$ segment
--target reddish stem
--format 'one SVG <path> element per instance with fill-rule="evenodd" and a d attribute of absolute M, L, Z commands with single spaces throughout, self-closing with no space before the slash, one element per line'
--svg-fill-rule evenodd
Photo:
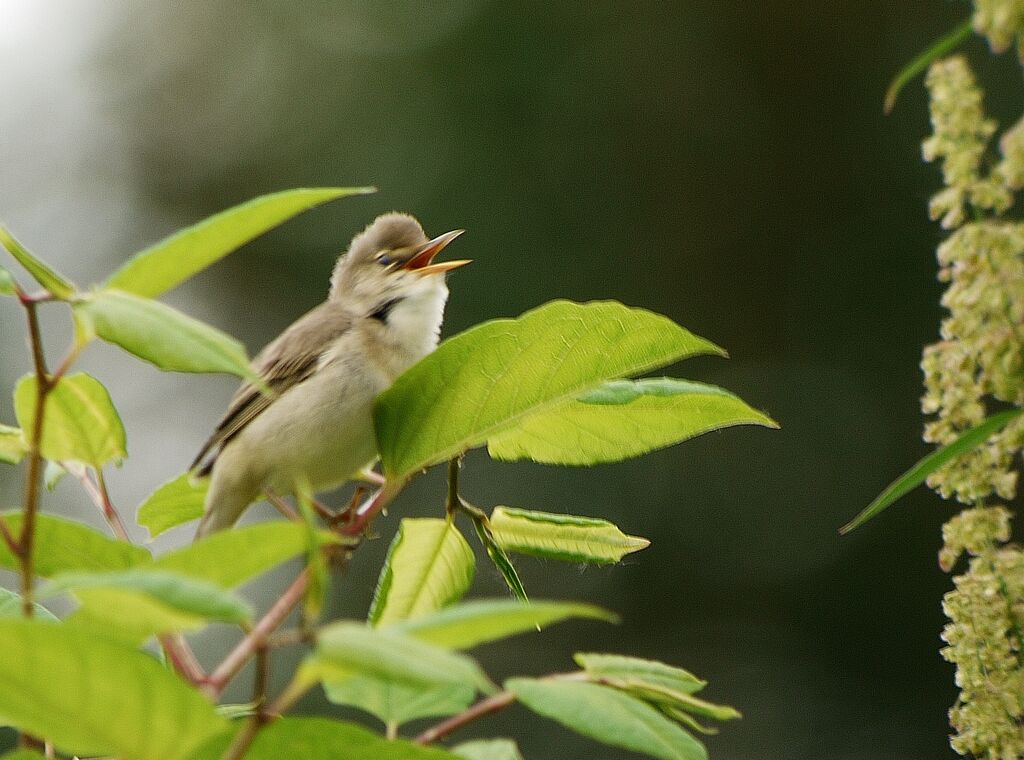
<path fill-rule="evenodd" d="M 511 705 L 516 700 L 516 695 L 510 691 L 504 691 L 481 700 L 464 711 L 445 720 L 426 730 L 416 737 L 414 742 L 423 745 L 430 744 L 482 717 L 499 711 Z"/>

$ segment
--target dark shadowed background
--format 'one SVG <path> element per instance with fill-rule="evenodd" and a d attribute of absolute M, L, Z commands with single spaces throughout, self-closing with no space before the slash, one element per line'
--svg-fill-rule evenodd
<path fill-rule="evenodd" d="M 130 253 L 180 227 L 259 193 L 298 186 L 376 184 L 381 192 L 315 210 L 257 241 L 168 296 L 167 301 L 242 338 L 253 352 L 324 297 L 332 262 L 354 234 L 380 212 L 398 208 L 418 215 L 430 234 L 464 227 L 451 255 L 476 261 L 452 277 L 446 336 L 487 318 L 515 315 L 552 298 L 610 298 L 659 311 L 729 349 L 732 359 L 692 359 L 671 373 L 727 386 L 781 422 L 783 430 L 731 429 L 626 463 L 589 469 L 497 464 L 472 454 L 464 471 L 464 491 L 472 501 L 607 517 L 653 544 L 618 567 L 592 569 L 522 559 L 520 572 L 534 597 L 582 598 L 622 612 L 624 624 L 571 623 L 486 648 L 479 653 L 494 677 L 567 669 L 573 648 L 622 651 L 678 663 L 709 679 L 708 698 L 735 704 L 746 716 L 707 741 L 714 759 L 927 760 L 953 756 L 946 741 L 946 710 L 954 698 L 951 667 L 940 659 L 941 597 L 951 583 L 936 567 L 939 527 L 952 508 L 923 490 L 846 539 L 835 530 L 926 449 L 919 439 L 920 347 L 935 339 L 940 314 L 933 250 L 941 235 L 924 211 L 939 174 L 920 160 L 919 141 L 929 131 L 922 83 L 911 85 L 891 118 L 881 115 L 882 92 L 894 71 L 968 14 L 967 4 L 948 2 L 655 2 L 617 3 L 388 2 L 2 0 L 0 13 L 0 216 L 28 246 L 80 283 L 97 282 Z M 109 478 L 119 507 L 128 519 L 147 492 L 185 468 L 235 388 L 231 378 L 165 375 L 97 344 L 82 363 L 107 384 L 126 421 L 131 459 Z M 332 615 L 364 616 L 384 551 L 401 514 L 437 514 L 444 496 L 441 474 L 433 471 L 408 490 L 333 593 Z M 514 734 L 529 760 L 624 757 L 513 708 L 461 736 Z M 1020 111 L 1020 69 L 1010 55 L 995 60 L 975 40 L 968 46 L 989 90 L 988 106 L 1006 123 Z M 7 389 L 28 368 L 20 314 L 10 301 L 0 303 L 0 378 Z M 64 482 L 45 507 L 97 522 L 84 495 Z M 482 562 L 474 595 L 503 595 L 501 579 Z M 248 589 L 262 603 L 289 579 L 289 568 Z M 0 501 L 15 504 L 22 474 L 0 470 Z M 65 316 L 55 307 L 47 320 L 56 353 L 68 337 Z M 199 638 L 211 661 L 230 641 L 216 630 Z M 190 537 L 187 528 L 158 543 L 158 551 Z M 334 710 L 310 697 L 303 710 Z M 0 420 L 13 418 L 5 393 Z"/>

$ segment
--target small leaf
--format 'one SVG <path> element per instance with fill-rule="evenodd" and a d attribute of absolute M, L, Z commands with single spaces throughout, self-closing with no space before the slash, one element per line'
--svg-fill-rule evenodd
<path fill-rule="evenodd" d="M 490 531 L 495 540 L 505 551 L 565 561 L 604 564 L 617 563 L 626 554 L 646 548 L 650 542 L 646 539 L 624 534 L 614 524 L 602 519 L 556 514 L 505 507 L 495 507 L 489 522 Z"/>
<path fill-rule="evenodd" d="M 465 539 L 451 520 L 427 518 L 404 518 L 389 549 L 369 614 L 369 621 L 376 625 L 385 625 L 401 620 L 419 617 L 433 612 L 459 600 L 471 585 L 475 570 L 475 557 Z"/>
<path fill-rule="evenodd" d="M 123 570 L 149 563 L 152 557 L 145 549 L 126 542 L 107 537 L 94 529 L 83 524 L 44 513 L 36 515 L 35 552 L 35 572 L 38 576 L 47 578 L 61 572 L 78 571 L 90 572 Z M 17 558 L 10 554 L 6 544 L 0 542 L 0 567 L 15 570 L 20 566 Z M 18 536 L 22 522 L 22 512 L 4 512 L 4 518 L 12 532 Z"/>
<path fill-rule="evenodd" d="M 452 753 L 463 760 L 524 760 L 515 741 L 508 739 L 490 739 L 464 742 L 452 748 Z"/>
<path fill-rule="evenodd" d="M 121 460 L 127 455 L 125 430 L 107 391 L 99 381 L 86 373 L 77 373 L 59 379 L 47 396 L 44 414 L 44 427 L 40 450 L 45 459 L 60 461 L 77 461 L 99 468 L 108 462 Z M 26 375 L 17 384 L 14 395 L 15 413 L 23 430 L 32 430 L 35 414 L 37 381 L 35 375 Z"/>
<path fill-rule="evenodd" d="M 0 587 L 0 620 L 21 618 L 23 614 L 22 605 L 22 596 L 4 588 Z M 34 617 L 40 620 L 55 622 L 59 622 L 57 617 L 46 608 L 37 603 L 33 603 Z"/>
<path fill-rule="evenodd" d="M 973 23 L 971 19 L 967 19 L 951 31 L 935 42 L 903 68 L 894 78 L 887 89 L 884 100 L 884 113 L 891 114 L 899 94 L 905 85 L 928 68 L 931 63 L 953 51 L 969 38 L 973 31 Z"/>
<path fill-rule="evenodd" d="M 317 521 L 312 501 L 315 496 L 307 483 L 296 486 L 295 497 L 305 527 L 306 568 L 309 578 L 303 601 L 303 620 L 305 625 L 312 625 L 321 615 L 328 590 L 329 574 L 326 558 L 321 550 L 320 532 L 317 527 Z"/>
<path fill-rule="evenodd" d="M 155 297 L 170 290 L 243 245 L 304 211 L 331 200 L 347 196 L 374 192 L 374 188 L 356 187 L 352 188 L 301 188 L 264 195 L 216 214 L 176 233 L 134 256 L 107 280 L 106 286 L 145 297 Z"/>
<path fill-rule="evenodd" d="M 16 282 L 13 277 L 7 269 L 0 267 L 0 295 L 15 295 L 18 289 Z"/>
<path fill-rule="evenodd" d="M 4 425 L 0 425 L 0 462 L 11 464 L 18 464 L 28 451 L 28 448 L 21 429 Z"/>
<path fill-rule="evenodd" d="M 52 740 L 64 753 L 83 755 L 114 755 L 130 760 L 191 760 L 193 749 L 228 727 L 225 720 L 217 716 L 207 700 L 146 654 L 68 626 L 34 621 L 0 620 L 0 684 L 0 713 L 20 730 Z"/>
<path fill-rule="evenodd" d="M 460 712 L 472 704 L 477 691 L 471 686 L 433 686 L 411 685 L 368 676 L 356 676 L 343 679 L 324 681 L 323 686 L 325 694 L 330 702 L 357 708 L 373 715 L 386 725 L 391 724 L 399 725 L 423 718 L 449 716 Z"/>
<path fill-rule="evenodd" d="M 755 410 L 733 394 L 715 386 L 670 378 L 647 378 L 640 380 L 612 380 L 578 399 L 526 419 L 517 426 L 488 440 L 488 452 L 493 458 L 505 461 L 528 459 L 542 463 L 566 465 L 589 465 L 622 460 L 675 444 L 710 431 L 737 425 L 758 425 L 778 427 L 769 417 Z"/>
<path fill-rule="evenodd" d="M 47 490 L 52 492 L 67 473 L 67 469 L 58 462 L 52 461 L 48 461 L 44 469 L 43 476 L 43 481 Z"/>
<path fill-rule="evenodd" d="M 599 678 L 627 679 L 672 689 L 685 694 L 693 694 L 704 688 L 707 682 L 697 677 L 686 670 L 657 661 L 613 654 L 585 653 L 575 653 L 574 660 L 589 675 Z"/>
<path fill-rule="evenodd" d="M 455 760 L 455 756 L 440 749 L 419 746 L 403 740 L 389 741 L 355 724 L 319 718 L 284 717 L 269 724 L 258 733 L 251 747 L 245 754 L 245 760 Z M 189 760 L 220 760 L 229 746 L 235 731 L 231 731 L 205 744 Z"/>
<path fill-rule="evenodd" d="M 525 603 L 515 600 L 475 600 L 448 607 L 421 618 L 401 622 L 395 625 L 395 629 L 423 641 L 446 648 L 465 649 L 525 632 L 533 631 L 570 618 L 586 618 L 614 622 L 619 619 L 614 614 L 592 605 L 570 602 L 536 601 Z"/>
<path fill-rule="evenodd" d="M 6 228 L 0 225 L 0 244 L 35 278 L 38 283 L 56 298 L 66 300 L 74 294 L 75 288 L 72 283 L 29 252 Z"/>
<path fill-rule="evenodd" d="M 514 319 L 493 320 L 477 326 L 442 343 L 436 350 L 404 373 L 376 401 L 375 420 L 379 451 L 387 479 L 397 480 L 434 463 L 447 460 L 518 425 L 533 414 L 549 411 L 602 385 L 606 381 L 650 370 L 698 353 L 723 353 L 717 346 L 686 331 L 667 318 L 641 309 L 632 309 L 615 302 L 575 303 L 555 300 Z"/>
<path fill-rule="evenodd" d="M 664 760 L 706 760 L 708 754 L 701 743 L 653 707 L 620 691 L 595 684 L 563 680 L 539 680 L 520 678 L 507 681 L 506 687 L 515 693 L 519 701 L 536 713 L 556 721 L 572 730 L 606 744 L 646 754 Z"/>
<path fill-rule="evenodd" d="M 840 529 L 841 534 L 848 533 L 874 517 L 922 483 L 934 472 L 955 458 L 972 450 L 983 443 L 991 436 L 997 433 L 1022 413 L 1024 409 L 1019 408 L 999 413 L 988 418 L 975 427 L 964 433 L 956 440 L 924 457 L 883 490 L 879 496 L 852 520 Z"/>
<path fill-rule="evenodd" d="M 529 602 L 527 593 L 511 560 L 501 546 L 496 543 L 483 519 L 474 519 L 474 528 L 488 556 L 501 575 L 507 586 L 514 596 L 522 602 Z"/>
<path fill-rule="evenodd" d="M 195 373 L 226 373 L 249 379 L 255 378 L 244 348 L 237 340 L 164 304 L 115 290 L 103 290 L 76 304 L 76 311 L 85 315 L 99 337 L 154 365 L 162 370 Z"/>
<path fill-rule="evenodd" d="M 169 529 L 202 517 L 205 500 L 209 487 L 209 479 L 192 479 L 187 472 L 159 486 L 137 509 L 137 522 L 148 529 L 151 538 L 155 538 Z"/>

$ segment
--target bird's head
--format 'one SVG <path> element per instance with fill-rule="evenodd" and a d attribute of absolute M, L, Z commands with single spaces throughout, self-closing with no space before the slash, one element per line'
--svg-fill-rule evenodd
<path fill-rule="evenodd" d="M 388 213 L 377 218 L 364 230 L 353 238 L 346 253 L 339 258 L 331 279 L 330 298 L 343 300 L 370 313 L 377 309 L 409 299 L 441 299 L 442 304 L 447 292 L 444 273 L 470 262 L 466 260 L 434 262 L 434 256 L 464 231 L 455 230 L 429 240 L 418 221 L 410 215 L 399 213 Z"/>

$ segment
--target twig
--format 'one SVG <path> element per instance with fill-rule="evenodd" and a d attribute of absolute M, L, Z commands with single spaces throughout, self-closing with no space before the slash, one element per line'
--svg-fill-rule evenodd
<path fill-rule="evenodd" d="M 503 691 L 480 701 L 460 713 L 449 718 L 424 731 L 414 739 L 415 744 L 425 745 L 430 744 L 482 717 L 499 711 L 511 705 L 516 700 L 516 695 L 510 691 Z"/>
<path fill-rule="evenodd" d="M 192 653 L 191 649 L 180 635 L 162 634 L 158 639 L 173 667 L 181 676 L 194 685 L 198 685 L 206 682 L 206 675 Z"/>
<path fill-rule="evenodd" d="M 11 531 L 4 516 L 0 514 L 0 536 L 8 548 L 12 555 L 16 558 L 20 557 L 21 549 L 17 539 Z"/>
<path fill-rule="evenodd" d="M 240 760 L 251 745 L 260 729 L 272 718 L 266 713 L 266 701 L 269 679 L 270 653 L 265 642 L 256 650 L 256 670 L 251 701 L 256 707 L 255 713 L 246 721 L 246 725 L 235 737 L 223 756 L 221 760 Z"/>
<path fill-rule="evenodd" d="M 400 491 L 402 485 L 386 484 L 382 487 L 376 493 L 354 511 L 348 523 L 342 527 L 340 533 L 346 536 L 355 537 L 360 536 L 368 525 L 376 515 L 390 504 Z"/>
<path fill-rule="evenodd" d="M 76 477 L 101 513 L 115 536 L 123 541 L 130 541 L 130 537 L 120 516 L 113 505 L 109 495 L 103 474 L 102 469 L 97 469 L 95 482 L 90 476 L 87 468 L 70 464 L 65 468 Z"/>

